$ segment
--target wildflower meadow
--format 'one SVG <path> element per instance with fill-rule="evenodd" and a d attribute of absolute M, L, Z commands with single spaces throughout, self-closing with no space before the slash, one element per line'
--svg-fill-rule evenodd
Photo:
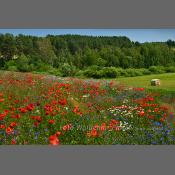
<path fill-rule="evenodd" d="M 161 104 L 159 100 L 160 96 L 156 93 L 147 91 L 143 88 L 131 87 L 119 84 L 114 80 L 99 80 L 89 79 L 67 78 L 54 78 L 51 76 L 28 73 L 8 72 L 3 71 L 0 75 L 0 145 L 7 145 L 15 144 L 20 145 L 113 145 L 122 144 L 136 145 L 175 144 L 175 135 L 173 119 L 174 115 L 166 106 Z"/>

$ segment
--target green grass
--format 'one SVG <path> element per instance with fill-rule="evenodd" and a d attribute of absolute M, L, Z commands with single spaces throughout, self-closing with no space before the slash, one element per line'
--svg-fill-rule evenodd
<path fill-rule="evenodd" d="M 166 97 L 167 98 L 163 98 L 159 99 L 159 101 L 161 104 L 166 106 L 169 107 L 169 111 L 173 112 L 175 114 L 175 77 L 175 73 L 166 73 L 164 74 L 149 75 L 143 76 L 133 77 L 117 78 L 116 80 L 117 82 L 128 86 L 135 87 L 141 87 L 145 88 L 146 91 L 151 92 L 155 92 L 161 94 L 161 96 Z M 152 79 L 160 79 L 161 85 L 159 86 L 151 86 L 150 82 L 151 80 Z"/>
<path fill-rule="evenodd" d="M 175 73 L 167 73 L 163 74 L 147 75 L 143 76 L 131 77 L 118 78 L 115 80 L 119 82 L 119 83 L 134 87 L 141 87 L 149 89 L 157 90 L 161 90 L 174 91 L 175 93 Z M 161 85 L 159 86 L 151 86 L 150 82 L 151 80 L 152 79 L 160 79 Z"/>

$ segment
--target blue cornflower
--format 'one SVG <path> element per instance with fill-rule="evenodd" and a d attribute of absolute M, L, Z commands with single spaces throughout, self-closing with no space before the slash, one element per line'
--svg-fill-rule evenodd
<path fill-rule="evenodd" d="M 156 145 L 158 143 L 156 141 L 152 141 L 151 143 L 152 145 Z"/>
<path fill-rule="evenodd" d="M 14 130 L 14 135 L 18 134 L 17 133 L 17 130 Z"/>
<path fill-rule="evenodd" d="M 168 129 L 164 132 L 167 134 L 171 133 L 170 132 L 170 130 Z"/>
<path fill-rule="evenodd" d="M 162 138 L 161 136 L 160 141 L 163 141 L 163 137 Z"/>
<path fill-rule="evenodd" d="M 46 132 L 49 130 L 46 128 L 43 130 Z"/>
<path fill-rule="evenodd" d="M 162 145 L 166 145 L 166 141 L 165 143 L 163 140 Z"/>
<path fill-rule="evenodd" d="M 156 121 L 157 122 L 153 122 L 154 125 L 157 126 L 161 126 L 161 123 Z"/>
<path fill-rule="evenodd" d="M 173 113 L 170 113 L 169 117 L 172 121 L 173 117 Z"/>
<path fill-rule="evenodd" d="M 35 132 L 34 135 L 37 136 L 39 135 L 39 132 Z"/>
<path fill-rule="evenodd" d="M 174 142 L 175 138 L 173 135 L 171 138 Z"/>
<path fill-rule="evenodd" d="M 149 133 L 147 133 L 147 137 L 150 138 L 152 138 L 152 135 Z"/>
<path fill-rule="evenodd" d="M 37 140 L 39 133 L 40 132 L 35 132 L 34 135 L 35 136 L 34 139 Z"/>

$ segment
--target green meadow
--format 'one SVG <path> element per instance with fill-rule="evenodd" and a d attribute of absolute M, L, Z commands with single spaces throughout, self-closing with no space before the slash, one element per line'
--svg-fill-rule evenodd
<path fill-rule="evenodd" d="M 145 88 L 148 92 L 152 92 L 159 93 L 161 97 L 159 100 L 162 105 L 165 105 L 169 107 L 169 110 L 175 113 L 175 73 L 166 73 L 164 74 L 146 75 L 145 76 L 131 77 L 117 78 L 116 80 L 118 83 L 133 87 L 140 87 Z M 160 79 L 160 86 L 151 86 L 151 82 L 150 84 L 151 79 Z"/>
<path fill-rule="evenodd" d="M 175 73 L 168 73 L 164 74 L 160 74 L 148 75 L 143 76 L 131 77 L 118 78 L 115 80 L 119 82 L 119 83 L 134 87 L 143 87 L 147 89 L 159 90 L 174 91 L 175 93 Z M 150 82 L 151 80 L 152 79 L 160 79 L 161 84 L 159 85 L 161 86 L 151 86 Z"/>

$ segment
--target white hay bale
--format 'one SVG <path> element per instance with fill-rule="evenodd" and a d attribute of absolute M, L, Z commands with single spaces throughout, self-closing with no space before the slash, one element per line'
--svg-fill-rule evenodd
<path fill-rule="evenodd" d="M 160 79 L 152 79 L 151 82 L 151 86 L 159 86 L 160 84 Z"/>

